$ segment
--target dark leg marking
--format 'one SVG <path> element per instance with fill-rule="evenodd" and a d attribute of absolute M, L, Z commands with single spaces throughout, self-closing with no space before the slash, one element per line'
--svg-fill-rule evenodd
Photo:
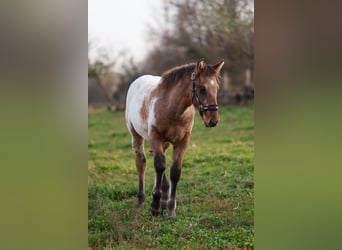
<path fill-rule="evenodd" d="M 167 204 L 169 197 L 169 188 L 170 186 L 166 176 L 164 172 L 164 174 L 162 178 L 162 188 L 161 203 L 161 207 L 162 209 L 166 209 L 167 208 Z"/>
<path fill-rule="evenodd" d="M 159 214 L 160 210 L 161 187 L 162 178 L 164 174 L 165 170 L 166 161 L 165 156 L 163 153 L 159 152 L 160 153 L 155 153 L 154 160 L 154 165 L 156 178 L 155 179 L 155 185 L 152 194 L 152 199 L 153 197 L 152 203 L 150 209 L 151 215 L 155 215 Z"/>
<path fill-rule="evenodd" d="M 169 212 L 168 215 L 169 217 L 173 215 L 176 207 L 176 193 L 177 185 L 181 175 L 181 164 L 180 166 L 179 162 L 175 161 L 172 165 L 170 169 L 171 190 L 170 195 L 170 199 L 167 204 Z"/>
<path fill-rule="evenodd" d="M 170 176 L 171 184 L 170 195 L 169 200 L 167 205 L 168 209 L 168 217 L 175 215 L 176 203 L 176 191 L 178 182 L 180 178 L 181 174 L 182 163 L 186 147 L 187 147 L 190 137 L 190 132 L 180 143 L 174 146 L 173 153 L 173 161 L 172 165 L 170 169 Z"/>

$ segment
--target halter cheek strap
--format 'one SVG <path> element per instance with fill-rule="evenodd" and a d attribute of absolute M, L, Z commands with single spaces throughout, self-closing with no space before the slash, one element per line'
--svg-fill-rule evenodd
<path fill-rule="evenodd" d="M 192 72 L 191 76 L 192 84 L 192 102 L 194 105 L 194 101 L 193 100 L 195 99 L 197 103 L 198 109 L 201 115 L 202 115 L 203 112 L 208 111 L 217 111 L 219 108 L 219 106 L 214 104 L 212 105 L 203 105 L 200 100 L 198 96 L 196 91 L 195 78 L 195 72 Z"/>

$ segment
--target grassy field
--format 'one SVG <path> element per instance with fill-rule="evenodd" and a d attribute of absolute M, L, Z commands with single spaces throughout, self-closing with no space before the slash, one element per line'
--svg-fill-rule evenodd
<path fill-rule="evenodd" d="M 252 107 L 220 107 L 220 114 L 221 120 L 218 126 L 214 128 L 205 128 L 197 113 L 190 143 L 184 158 L 182 174 L 177 190 L 177 204 L 176 217 L 168 220 L 163 216 L 151 217 L 148 212 L 154 180 L 153 157 L 148 152 L 148 143 L 144 143 L 147 156 L 146 185 L 146 198 L 144 210 L 139 211 L 135 209 L 138 178 L 135 166 L 134 154 L 130 146 L 131 139 L 124 122 L 124 112 L 120 111 L 112 112 L 105 110 L 89 110 L 88 161 L 88 233 L 88 244 L 90 249 L 144 249 L 148 248 L 161 249 L 254 249 L 254 162 L 254 115 Z M 169 171 L 172 147 L 167 151 L 167 175 Z"/>

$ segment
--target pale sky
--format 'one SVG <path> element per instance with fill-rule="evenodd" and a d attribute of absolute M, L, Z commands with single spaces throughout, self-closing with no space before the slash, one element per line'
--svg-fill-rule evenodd
<path fill-rule="evenodd" d="M 93 47 L 90 52 L 90 59 L 94 58 L 98 47 L 104 48 L 110 52 L 108 53 L 115 55 L 119 50 L 126 49 L 133 55 L 136 60 L 141 60 L 146 53 L 148 46 L 148 33 L 147 24 L 155 25 L 157 16 L 161 16 L 162 0 L 88 0 L 88 40 L 92 41 Z"/>

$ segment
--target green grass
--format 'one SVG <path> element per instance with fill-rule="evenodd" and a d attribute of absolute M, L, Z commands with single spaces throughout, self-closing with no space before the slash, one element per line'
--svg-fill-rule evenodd
<path fill-rule="evenodd" d="M 130 143 L 131 139 L 126 127 L 123 111 L 110 112 L 106 110 L 89 111 L 88 162 L 88 233 L 88 244 L 91 249 L 144 249 L 148 248 L 161 249 L 254 249 L 254 162 L 254 115 L 252 107 L 220 107 L 220 116 L 221 120 L 218 126 L 214 128 L 205 128 L 197 113 L 190 144 L 185 154 L 182 171 L 182 175 L 177 188 L 177 202 L 176 217 L 168 220 L 163 216 L 151 217 L 148 212 L 154 180 L 153 157 L 148 151 L 148 142 L 144 143 L 147 154 L 146 187 L 146 199 L 144 209 L 140 210 L 135 209 L 138 180 L 134 156 Z M 172 147 L 167 151 L 167 174 L 171 163 L 171 157 Z"/>

